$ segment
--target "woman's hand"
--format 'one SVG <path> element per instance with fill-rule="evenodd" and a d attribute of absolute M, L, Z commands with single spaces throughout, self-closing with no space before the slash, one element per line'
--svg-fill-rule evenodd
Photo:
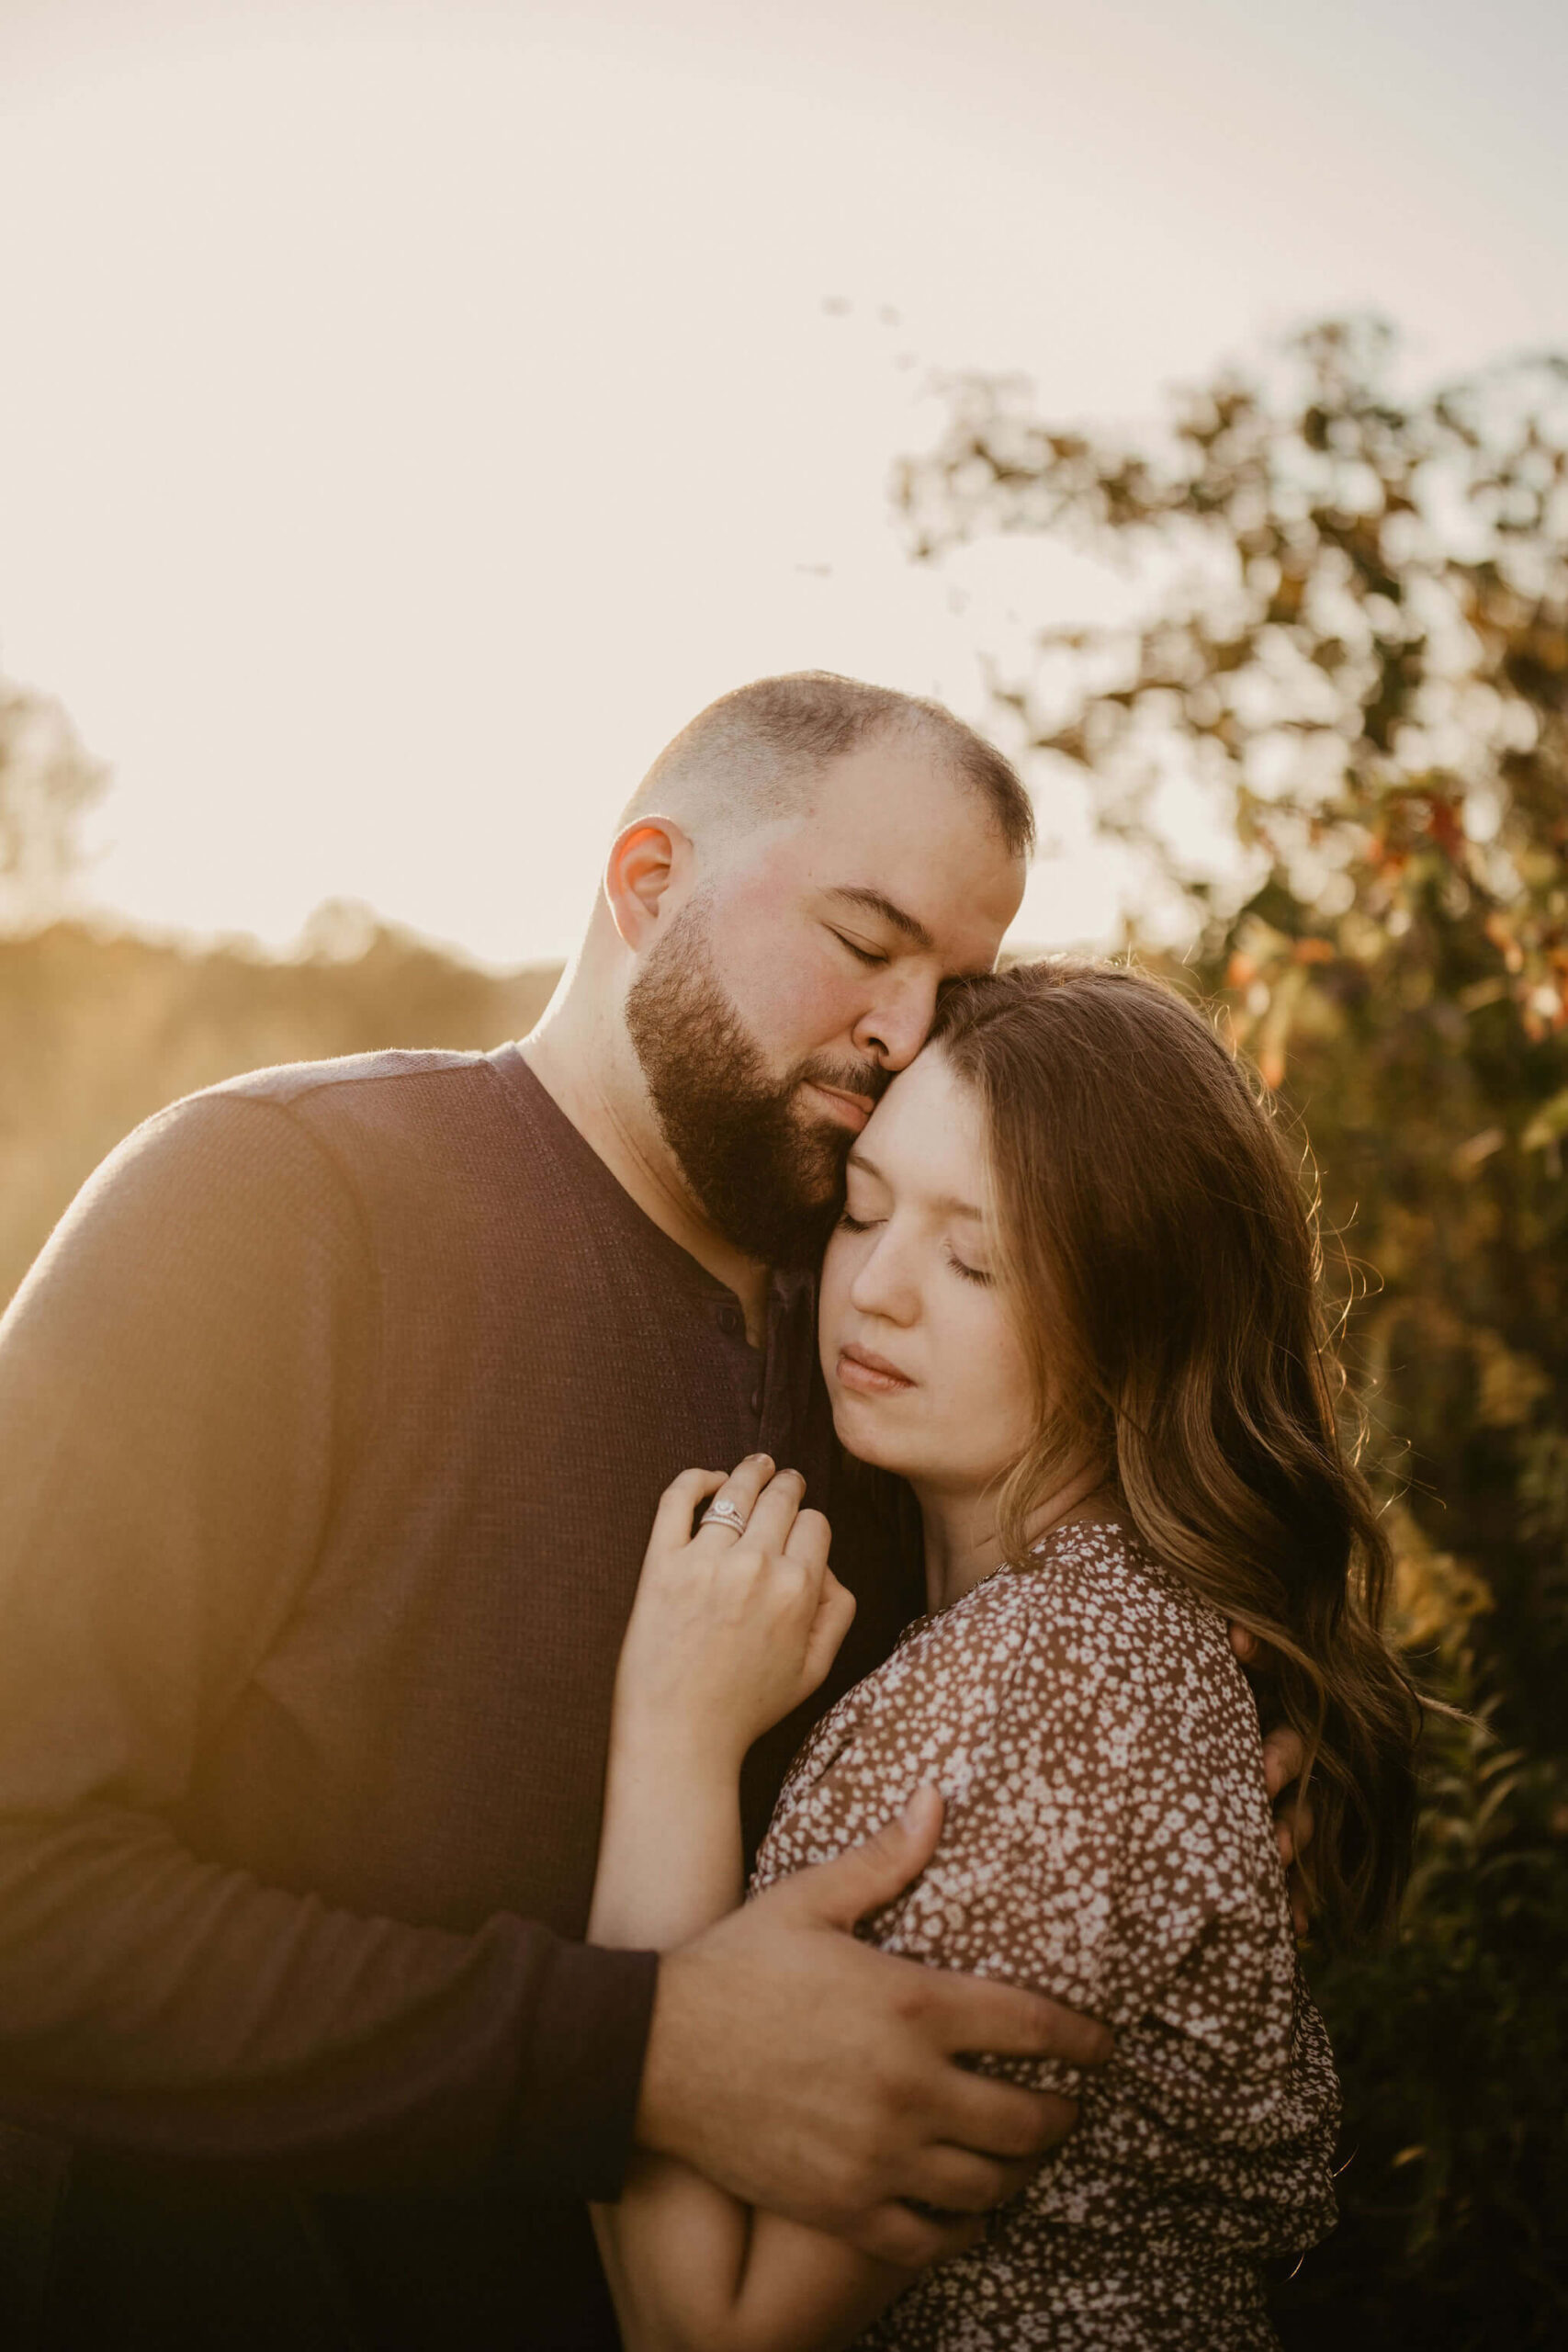
<path fill-rule="evenodd" d="M 770 1458 L 756 1454 L 727 1476 L 697 1470 L 682 1473 L 661 1497 L 618 1668 L 612 1743 L 662 1744 L 672 1736 L 716 1768 L 736 1770 L 751 1741 L 808 1696 L 820 1684 L 854 1614 L 854 1600 L 828 1566 L 830 1528 L 821 1512 L 800 1509 L 806 1483 L 793 1469 L 775 1473 Z M 744 1532 L 710 1516 L 693 1532 L 694 1513 L 716 1501 L 742 1521 Z"/>

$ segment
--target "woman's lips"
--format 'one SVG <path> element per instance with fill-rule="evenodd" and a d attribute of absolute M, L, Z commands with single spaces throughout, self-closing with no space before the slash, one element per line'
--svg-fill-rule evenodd
<path fill-rule="evenodd" d="M 857 1134 L 864 1127 L 874 1106 L 869 1098 L 826 1086 L 817 1081 L 806 1081 L 808 1090 L 818 1098 L 834 1119 Z"/>
<path fill-rule="evenodd" d="M 837 1375 L 842 1386 L 864 1395 L 889 1395 L 908 1389 L 916 1384 L 889 1362 L 873 1351 L 853 1346 L 844 1346 L 839 1351 L 836 1366 Z"/>

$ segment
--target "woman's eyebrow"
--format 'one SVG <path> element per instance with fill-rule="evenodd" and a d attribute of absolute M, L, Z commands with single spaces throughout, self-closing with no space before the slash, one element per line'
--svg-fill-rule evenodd
<path fill-rule="evenodd" d="M 920 949 L 929 952 L 934 948 L 933 937 L 919 920 L 877 890 L 867 888 L 837 886 L 828 889 L 827 896 L 862 912 L 869 913 L 886 923 Z"/>
<path fill-rule="evenodd" d="M 942 1213 L 968 1218 L 980 1223 L 986 1222 L 986 1213 L 983 1208 L 958 1196 L 944 1194 L 933 1197 L 929 1205 Z M 874 1181 L 886 1184 L 887 1179 L 873 1160 L 862 1149 L 855 1148 L 849 1153 L 846 1165 L 858 1169 Z"/>

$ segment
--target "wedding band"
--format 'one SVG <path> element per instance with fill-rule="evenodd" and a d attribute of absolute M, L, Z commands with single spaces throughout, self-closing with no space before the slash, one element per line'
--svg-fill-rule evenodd
<path fill-rule="evenodd" d="M 712 1502 L 705 1512 L 702 1525 L 716 1522 L 731 1529 L 738 1534 L 745 1534 L 747 1524 L 747 1517 L 734 1501 L 720 1498 Z"/>

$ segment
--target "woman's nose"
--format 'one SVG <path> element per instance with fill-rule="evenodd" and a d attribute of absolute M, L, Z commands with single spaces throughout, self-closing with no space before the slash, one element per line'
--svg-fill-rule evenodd
<path fill-rule="evenodd" d="M 859 1312 L 907 1326 L 916 1318 L 919 1309 L 918 1295 L 906 1253 L 898 1239 L 885 1229 L 858 1268 L 849 1289 L 850 1302 Z"/>

